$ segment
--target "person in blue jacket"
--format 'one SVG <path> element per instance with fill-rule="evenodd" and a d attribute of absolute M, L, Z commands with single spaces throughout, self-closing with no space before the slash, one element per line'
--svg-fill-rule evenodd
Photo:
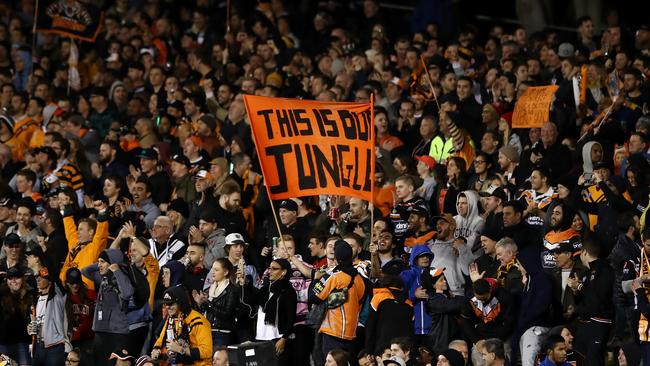
<path fill-rule="evenodd" d="M 546 356 L 540 365 L 541 366 L 572 366 L 567 360 L 567 350 L 565 341 L 563 337 L 559 335 L 549 335 L 544 344 L 544 351 Z"/>
<path fill-rule="evenodd" d="M 424 270 L 428 270 L 433 259 L 433 254 L 427 245 L 422 244 L 413 247 L 410 258 L 410 269 L 401 272 L 400 276 L 404 284 L 404 289 L 408 290 L 409 297 L 413 304 L 414 316 L 415 341 L 418 345 L 425 345 L 431 326 L 431 316 L 427 313 L 426 304 L 428 297 L 425 289 L 423 289 L 420 278 Z"/>

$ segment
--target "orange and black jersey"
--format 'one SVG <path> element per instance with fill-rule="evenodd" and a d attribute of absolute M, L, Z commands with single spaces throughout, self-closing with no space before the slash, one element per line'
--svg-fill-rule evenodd
<path fill-rule="evenodd" d="M 58 179 L 60 183 L 70 187 L 74 190 L 79 190 L 84 188 L 84 182 L 83 177 L 79 168 L 73 163 L 67 162 L 56 171 L 55 174 Z"/>

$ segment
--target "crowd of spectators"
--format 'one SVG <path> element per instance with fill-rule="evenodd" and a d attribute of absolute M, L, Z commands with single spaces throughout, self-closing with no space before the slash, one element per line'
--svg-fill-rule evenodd
<path fill-rule="evenodd" d="M 375 0 L 358 2 L 117 0 L 108 4 L 96 42 L 80 42 L 48 32 L 31 37 L 35 1 L 0 2 L 0 354 L 5 365 L 226 365 L 242 348 L 255 346 L 263 364 L 306 366 L 383 365 L 629 365 L 650 364 L 650 231 L 648 227 L 650 102 L 650 24 L 626 24 L 611 11 L 606 19 L 578 18 L 574 34 L 545 31 L 528 34 L 524 26 L 464 25 L 451 29 L 443 6 L 419 5 L 406 26 Z M 245 94 L 327 101 L 374 103 L 376 154 L 373 201 L 334 195 L 300 196 L 270 204 L 243 99 Z M 512 128 L 513 109 L 527 88 L 557 85 L 547 121 L 538 128 Z M 273 219 L 276 207 L 280 233 Z"/>

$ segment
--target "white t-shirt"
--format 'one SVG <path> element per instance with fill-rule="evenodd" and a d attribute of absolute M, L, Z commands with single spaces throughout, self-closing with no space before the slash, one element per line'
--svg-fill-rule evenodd
<path fill-rule="evenodd" d="M 272 340 L 280 338 L 281 336 L 277 327 L 273 325 L 267 324 L 265 322 L 265 313 L 263 310 L 262 306 L 258 307 L 258 312 L 256 328 L 256 340 Z M 269 298 L 273 295 L 269 292 Z"/>

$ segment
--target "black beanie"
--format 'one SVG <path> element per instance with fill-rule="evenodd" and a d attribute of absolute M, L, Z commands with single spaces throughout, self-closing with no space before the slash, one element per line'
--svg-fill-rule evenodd
<path fill-rule="evenodd" d="M 353 255 L 351 246 L 348 243 L 341 239 L 340 239 L 335 242 L 335 258 L 340 264 L 345 263 L 352 263 L 352 255 Z"/>
<path fill-rule="evenodd" d="M 443 356 L 448 360 L 450 365 L 453 366 L 463 366 L 465 363 L 464 357 L 461 353 L 454 349 L 448 349 L 441 353 L 442 357 Z"/>
<path fill-rule="evenodd" d="M 105 250 L 100 253 L 99 258 L 105 261 L 110 264 L 111 264 L 111 262 L 107 252 Z"/>

